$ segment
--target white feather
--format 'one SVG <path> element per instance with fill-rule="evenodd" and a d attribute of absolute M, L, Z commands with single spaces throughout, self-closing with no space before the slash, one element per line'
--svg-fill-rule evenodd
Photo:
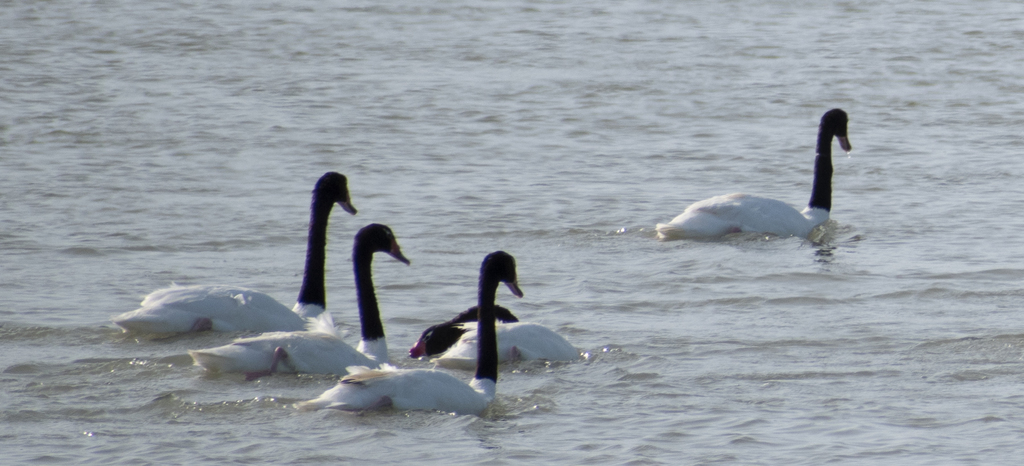
<path fill-rule="evenodd" d="M 497 334 L 499 363 L 515 359 L 524 360 L 573 361 L 579 358 L 579 351 L 561 336 L 549 329 L 539 324 L 527 322 L 497 324 Z M 437 366 L 455 369 L 472 370 L 476 368 L 478 349 L 477 323 L 473 322 L 458 324 L 467 331 L 451 348 L 433 360 Z"/>
<path fill-rule="evenodd" d="M 172 285 L 171 287 L 153 291 L 143 300 L 139 309 L 121 314 L 112 318 L 113 322 L 127 331 L 151 333 L 187 332 L 193 329 L 198 319 L 205 318 L 210 319 L 213 331 L 234 331 L 249 330 L 258 332 L 280 330 L 301 330 L 305 325 L 304 318 L 264 293 L 250 289 L 226 286 L 207 285 L 184 286 Z M 314 315 L 323 310 L 320 306 L 305 306 L 303 312 Z"/>
<path fill-rule="evenodd" d="M 396 369 L 388 364 L 376 370 L 363 367 L 349 367 L 349 374 L 340 383 L 317 398 L 296 405 L 299 409 L 308 410 L 328 408 L 346 410 L 361 410 L 389 406 L 402 410 L 434 410 L 459 414 L 481 414 L 495 397 L 495 383 L 489 379 L 475 379 L 469 384 L 439 370 L 410 370 Z"/>
<path fill-rule="evenodd" d="M 267 370 L 271 366 L 276 348 L 283 348 L 287 353 L 288 357 L 279 363 L 278 371 L 284 372 L 335 374 L 341 375 L 348 374 L 346 367 L 355 365 L 377 367 L 379 362 L 358 351 L 342 341 L 330 314 L 325 312 L 316 318 L 309 318 L 306 331 L 266 333 L 255 337 L 237 339 L 231 344 L 209 349 L 189 351 L 196 364 L 214 372 L 255 372 Z"/>
<path fill-rule="evenodd" d="M 805 208 L 802 212 L 783 202 L 762 197 L 737 193 L 709 198 L 690 205 L 685 211 L 668 223 L 657 224 L 656 229 L 660 239 L 698 238 L 717 238 L 731 233 L 750 232 L 770 233 L 780 236 L 793 236 L 806 238 L 815 227 L 828 220 L 829 211 L 818 208 Z"/>

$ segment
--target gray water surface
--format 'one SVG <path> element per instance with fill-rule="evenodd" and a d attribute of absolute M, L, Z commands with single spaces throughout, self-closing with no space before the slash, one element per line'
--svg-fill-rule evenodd
<path fill-rule="evenodd" d="M 533 1 L 375 2 L 114 2 L 13 1 L 0 5 L 0 446 L 7 462 L 52 464 L 425 462 L 747 464 L 1014 464 L 1024 450 L 1024 329 L 1018 314 L 1024 298 L 1021 131 L 1024 120 L 1024 5 L 1016 2 L 633 2 Z M 522 362 L 501 367 L 497 400 L 483 417 L 426 412 L 298 412 L 291 406 L 335 385 L 336 376 L 274 376 L 247 383 L 238 375 L 207 375 L 193 365 L 185 350 L 221 345 L 239 335 L 203 334 L 154 339 L 122 334 L 108 319 L 136 307 L 148 292 L 175 283 L 251 286 L 291 305 L 301 282 L 310 189 L 326 170 L 347 174 L 358 216 L 335 211 L 328 236 L 327 306 L 353 343 L 359 335 L 349 253 L 354 232 L 373 221 L 391 226 L 412 266 L 378 258 L 373 267 L 393 362 L 402 367 L 430 367 L 404 355 L 423 329 L 473 305 L 478 267 L 485 254 L 501 248 L 517 257 L 523 300 L 499 291 L 499 303 L 566 336 L 584 355 L 577 363 Z M 802 208 L 809 198 L 818 118 L 836 106 L 850 113 L 851 155 L 836 150 L 832 217 L 820 242 L 746 234 L 717 242 L 658 242 L 653 229 L 699 199 L 737 191 L 773 197 Z"/>

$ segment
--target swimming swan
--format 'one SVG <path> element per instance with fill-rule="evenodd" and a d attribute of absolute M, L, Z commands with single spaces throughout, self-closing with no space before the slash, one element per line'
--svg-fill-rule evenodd
<path fill-rule="evenodd" d="M 483 261 L 479 283 L 478 305 L 480 309 L 478 323 L 481 333 L 476 373 L 473 380 L 468 384 L 441 370 L 401 370 L 385 364 L 380 370 L 361 367 L 350 367 L 348 376 L 344 377 L 336 386 L 315 399 L 297 404 L 298 409 L 309 410 L 328 408 L 347 410 L 364 410 L 389 406 L 401 410 L 418 409 L 480 415 L 495 398 L 498 370 L 498 351 L 495 327 L 494 304 L 498 282 L 505 282 L 515 296 L 522 297 L 522 291 L 518 288 L 514 258 L 505 252 L 500 251 L 489 254 Z"/>
<path fill-rule="evenodd" d="M 230 344 L 210 349 L 189 351 L 196 364 L 210 371 L 229 372 L 244 372 L 249 380 L 276 372 L 321 373 L 344 375 L 348 373 L 346 368 L 353 365 L 373 367 L 389 362 L 385 337 L 371 275 L 371 265 L 374 252 L 383 252 L 408 265 L 390 228 L 380 224 L 371 224 L 356 233 L 353 251 L 353 259 L 362 337 L 358 350 L 343 342 L 328 311 L 310 319 L 306 331 L 267 333 L 259 336 L 239 339 Z"/>
<path fill-rule="evenodd" d="M 497 324 L 499 363 L 515 360 L 573 361 L 579 358 L 579 351 L 561 336 L 549 329 L 539 324 L 527 322 L 519 322 L 511 312 L 501 306 L 495 306 L 496 316 L 501 323 Z M 473 307 L 449 321 L 429 327 L 422 333 L 420 338 L 410 350 L 409 355 L 413 358 L 438 356 L 433 360 L 437 366 L 455 369 L 471 370 L 476 366 L 478 335 L 476 322 L 470 322 L 466 315 L 477 312 L 478 307 Z"/>
<path fill-rule="evenodd" d="M 295 331 L 305 329 L 307 317 L 315 317 L 325 310 L 324 274 L 328 218 L 335 202 L 348 213 L 355 215 L 357 211 L 351 203 L 345 175 L 329 171 L 318 180 L 313 190 L 304 278 L 296 303 L 291 310 L 265 293 L 245 288 L 217 285 L 172 286 L 152 292 L 143 300 L 139 309 L 113 317 L 113 322 L 127 332 L 156 333 L 172 333 L 209 330 L 220 331 Z"/>
<path fill-rule="evenodd" d="M 737 232 L 757 232 L 770 233 L 780 236 L 793 236 L 806 238 L 814 228 L 828 220 L 831 207 L 831 181 L 833 170 L 831 155 L 831 140 L 835 136 L 843 150 L 849 152 L 852 148 L 847 138 L 848 115 L 842 110 L 834 109 L 825 113 L 820 121 L 811 198 L 807 207 L 801 212 L 781 201 L 762 197 L 738 193 L 713 197 L 693 204 L 667 224 L 660 223 L 656 225 L 659 239 L 704 238 L 714 238 Z"/>

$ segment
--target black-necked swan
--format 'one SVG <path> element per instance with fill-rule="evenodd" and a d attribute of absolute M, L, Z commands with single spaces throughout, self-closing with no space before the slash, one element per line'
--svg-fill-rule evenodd
<path fill-rule="evenodd" d="M 477 323 L 479 306 L 473 306 L 448 321 L 433 325 L 422 332 L 420 337 L 409 352 L 410 358 L 419 358 L 425 356 L 433 356 L 445 352 L 458 341 L 468 330 L 459 324 L 468 323 Z M 519 322 L 518 318 L 508 309 L 499 305 L 495 305 L 495 316 L 499 326 L 503 323 Z"/>
<path fill-rule="evenodd" d="M 553 331 L 539 324 L 527 322 L 521 322 L 505 308 L 496 305 L 497 329 L 499 363 L 516 360 L 572 361 L 579 358 L 579 351 L 564 338 Z M 417 358 L 425 356 L 432 357 L 436 365 L 447 368 L 471 370 L 476 366 L 478 337 L 477 324 L 468 318 L 471 313 L 475 316 L 478 307 L 473 307 L 449 321 L 429 327 L 422 333 L 420 338 L 409 352 L 410 357 Z"/>
<path fill-rule="evenodd" d="M 174 286 L 152 292 L 143 300 L 139 309 L 113 317 L 112 321 L 126 331 L 146 333 L 173 333 L 208 330 L 221 331 L 295 331 L 305 329 L 307 317 L 315 317 L 325 310 L 324 272 L 328 219 L 335 203 L 350 214 L 357 214 L 349 195 L 346 176 L 330 171 L 319 179 L 313 189 L 304 276 L 296 304 L 290 309 L 264 293 L 246 288 L 218 285 Z"/>
<path fill-rule="evenodd" d="M 477 369 L 473 380 L 468 384 L 441 370 L 403 370 L 387 365 L 379 369 L 355 367 L 349 368 L 350 375 L 343 378 L 337 385 L 314 400 L 298 403 L 297 407 L 305 410 L 327 408 L 346 410 L 363 410 L 389 406 L 401 410 L 418 409 L 480 415 L 494 399 L 498 374 L 498 351 L 495 326 L 494 305 L 498 282 L 505 282 L 515 296 L 521 297 L 522 293 L 517 284 L 515 261 L 511 255 L 501 251 L 488 254 L 481 267 L 478 300 L 478 324 L 481 331 Z"/>
<path fill-rule="evenodd" d="M 385 336 L 371 275 L 373 252 L 383 252 L 408 265 L 409 261 L 403 255 L 391 229 L 381 224 L 372 224 L 363 228 L 356 234 L 352 253 L 362 338 L 357 350 L 342 341 L 329 312 L 324 312 L 318 316 L 309 318 L 309 327 L 304 331 L 267 333 L 254 337 L 239 339 L 230 344 L 210 349 L 189 351 L 196 364 L 214 372 L 244 372 L 249 380 L 276 372 L 321 373 L 345 375 L 349 366 L 375 367 L 389 362 Z"/>
<path fill-rule="evenodd" d="M 848 153 L 852 148 L 847 137 L 848 115 L 841 109 L 831 109 L 822 116 L 819 127 L 812 193 L 808 206 L 801 212 L 781 201 L 739 193 L 717 196 L 692 204 L 681 214 L 668 223 L 656 225 L 659 239 L 704 238 L 717 238 L 731 233 L 748 232 L 771 233 L 780 236 L 793 236 L 806 238 L 814 228 L 828 220 L 831 207 L 831 180 L 833 172 L 831 145 L 833 136 L 838 140 L 842 149 Z"/>

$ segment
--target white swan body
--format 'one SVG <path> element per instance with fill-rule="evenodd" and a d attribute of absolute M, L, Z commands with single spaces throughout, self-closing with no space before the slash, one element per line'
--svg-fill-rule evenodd
<path fill-rule="evenodd" d="M 792 236 L 807 238 L 814 228 L 828 220 L 831 207 L 831 180 L 833 172 L 831 145 L 833 137 L 837 139 L 842 149 L 848 152 L 852 149 L 847 137 L 848 114 L 839 109 L 832 109 L 822 116 L 819 126 L 812 191 L 807 208 L 801 212 L 783 202 L 762 197 L 737 193 L 714 197 L 692 204 L 670 222 L 656 224 L 657 237 L 664 240 L 688 238 L 717 238 L 731 233 L 750 232 L 770 233 L 780 236 Z"/>
<path fill-rule="evenodd" d="M 112 321 L 127 332 L 154 333 L 176 333 L 194 331 L 300 331 L 306 326 L 306 317 L 315 317 L 325 310 L 324 274 L 326 235 L 329 216 L 334 204 L 338 204 L 347 212 L 354 215 L 357 210 L 352 206 L 347 186 L 347 179 L 339 173 L 327 172 L 318 181 L 313 189 L 305 269 L 302 286 L 296 304 L 290 309 L 264 293 L 245 288 L 217 285 L 172 286 L 152 292 L 143 301 L 140 308 L 113 317 Z"/>
<path fill-rule="evenodd" d="M 359 410 L 392 407 L 402 410 L 435 410 L 455 413 L 480 415 L 495 397 L 498 359 L 495 326 L 494 303 L 498 282 L 505 282 L 517 297 L 523 296 L 516 282 L 515 262 L 511 255 L 498 250 L 486 257 L 481 268 L 478 303 L 479 308 L 478 319 L 481 341 L 478 347 L 477 368 L 473 381 L 467 384 L 444 372 L 437 370 L 402 370 L 386 365 L 379 369 L 350 367 L 348 376 L 344 377 L 336 386 L 315 399 L 296 404 L 298 408 L 306 410 L 328 408 L 347 410 Z"/>
<path fill-rule="evenodd" d="M 475 379 L 469 384 L 447 373 L 437 370 L 405 370 L 386 365 L 379 369 L 369 369 L 365 367 L 348 367 L 349 374 L 336 386 L 315 399 L 297 404 L 298 409 L 309 410 L 327 408 L 345 410 L 361 410 L 391 407 L 401 410 L 434 410 L 459 414 L 480 415 L 495 397 L 496 387 L 494 382 L 489 379 Z"/>
<path fill-rule="evenodd" d="M 561 336 L 546 327 L 539 324 L 527 322 L 497 324 L 498 357 L 499 363 L 516 360 L 574 361 L 579 358 L 579 351 Z M 437 366 L 454 369 L 471 370 L 477 365 L 478 341 L 477 324 L 471 322 L 458 325 L 467 331 L 453 347 L 433 360 Z"/>
<path fill-rule="evenodd" d="M 227 286 L 174 286 L 152 292 L 143 301 L 140 308 L 114 317 L 113 322 L 127 331 L 146 333 L 175 333 L 201 330 L 230 331 L 248 330 L 261 332 L 279 330 L 301 330 L 305 325 L 304 317 L 286 307 L 268 295 L 254 290 Z M 309 307 L 301 309 L 296 304 L 296 310 L 308 312 L 313 310 Z"/>
<path fill-rule="evenodd" d="M 376 367 L 387 362 L 386 350 L 381 361 L 381 355 L 365 355 L 343 342 L 334 324 L 331 314 L 326 312 L 317 317 L 309 319 L 309 327 L 306 331 L 266 333 L 255 337 L 238 339 L 230 344 L 209 349 L 188 351 L 197 365 L 214 372 L 236 372 L 257 373 L 266 370 L 274 364 L 275 355 L 278 348 L 285 349 L 287 356 L 276 365 L 277 372 L 332 374 L 345 375 L 349 366 L 359 366 Z"/>
<path fill-rule="evenodd" d="M 656 229 L 660 239 L 693 238 L 714 238 L 733 233 L 761 232 L 774 234 L 780 236 L 793 236 L 806 238 L 814 228 L 828 220 L 830 211 L 820 208 L 807 207 L 801 212 L 781 201 L 742 193 L 735 193 L 714 197 L 692 204 L 681 214 L 668 223 L 658 223 Z"/>

